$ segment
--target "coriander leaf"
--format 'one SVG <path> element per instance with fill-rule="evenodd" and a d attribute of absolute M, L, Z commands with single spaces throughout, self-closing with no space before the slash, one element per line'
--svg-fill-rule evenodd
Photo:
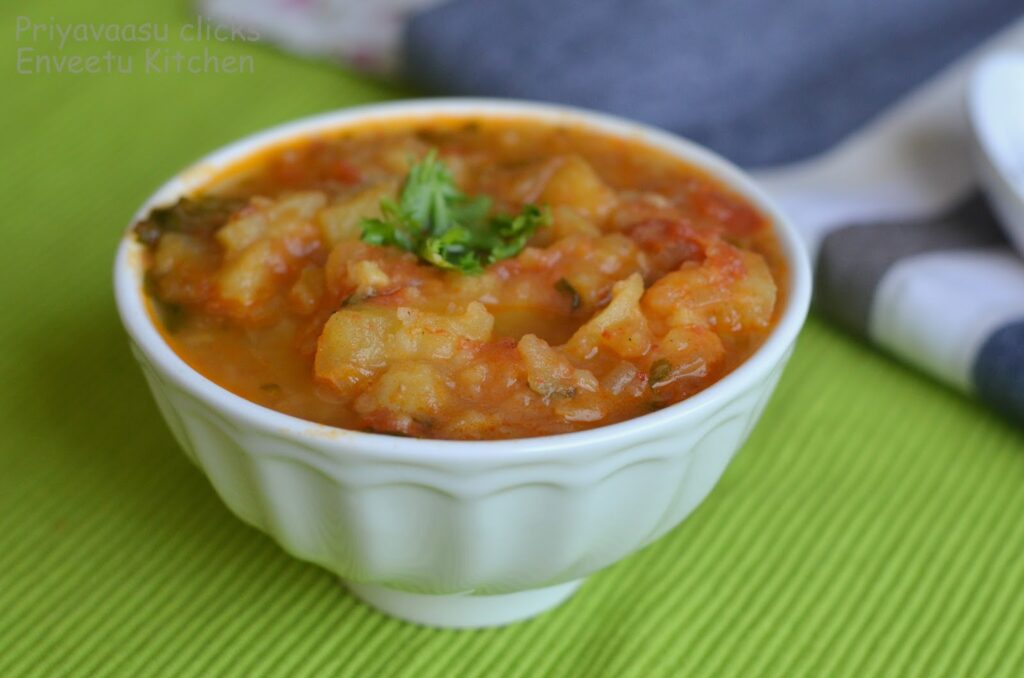
<path fill-rule="evenodd" d="M 466 224 L 474 224 L 481 223 L 485 221 L 492 205 L 491 199 L 484 195 L 470 197 L 468 196 L 462 196 L 458 199 L 452 201 L 449 207 L 452 220 L 457 223 Z"/>
<path fill-rule="evenodd" d="M 533 205 L 526 205 L 521 213 L 513 217 L 506 215 L 497 215 L 491 219 L 492 228 L 500 240 L 492 247 L 490 262 L 506 259 L 516 255 L 524 248 L 527 241 L 539 227 L 550 224 L 550 215 L 547 209 L 543 210 Z"/>
<path fill-rule="evenodd" d="M 422 260 L 437 267 L 474 275 L 481 273 L 488 264 L 514 256 L 522 250 L 530 236 L 539 228 L 550 223 L 550 213 L 533 205 L 526 205 L 518 215 L 489 215 L 493 202 L 486 196 L 468 196 L 457 188 L 447 168 L 437 157 L 436 151 L 432 150 L 420 162 L 413 164 L 404 182 L 397 201 L 385 198 L 380 201 L 381 218 L 363 218 L 360 223 L 363 241 L 380 246 L 393 246 L 414 253 Z"/>
<path fill-rule="evenodd" d="M 446 167 L 438 160 L 436 151 L 431 150 L 422 161 L 412 166 L 403 185 L 398 206 L 401 216 L 411 223 L 417 224 L 428 233 L 436 233 L 447 229 L 449 221 L 447 201 L 461 197 Z"/>
<path fill-rule="evenodd" d="M 478 257 L 469 245 L 473 236 L 464 228 L 457 226 L 452 228 L 440 236 L 432 237 L 426 239 L 419 253 L 424 260 L 438 267 L 459 270 L 464 273 L 477 274 L 483 270 Z"/>

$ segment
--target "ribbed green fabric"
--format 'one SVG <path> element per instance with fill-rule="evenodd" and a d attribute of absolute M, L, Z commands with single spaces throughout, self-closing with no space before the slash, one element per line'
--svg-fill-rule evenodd
<path fill-rule="evenodd" d="M 135 207 L 160 182 L 203 152 L 272 123 L 404 92 L 259 47 L 207 43 L 212 54 L 254 54 L 252 75 L 146 75 L 80 75 L 18 75 L 14 61 L 17 46 L 60 55 L 52 43 L 15 42 L 16 13 L 44 22 L 182 22 L 182 3 L 102 3 L 92 0 L 37 2 L 31 11 L 4 4 L 3 123 L 0 373 L 0 675 L 392 675 L 415 676 L 482 675 L 1024 675 L 1024 436 L 980 408 L 812 319 L 792 363 L 754 435 L 705 504 L 667 538 L 591 579 L 568 604 L 534 621 L 505 629 L 468 632 L 427 630 L 388 619 L 358 604 L 323 570 L 298 562 L 228 513 L 205 480 L 176 449 L 132 361 L 113 306 L 110 273 L 115 243 Z M 85 43 L 63 52 L 132 54 L 141 62 L 146 44 Z"/>

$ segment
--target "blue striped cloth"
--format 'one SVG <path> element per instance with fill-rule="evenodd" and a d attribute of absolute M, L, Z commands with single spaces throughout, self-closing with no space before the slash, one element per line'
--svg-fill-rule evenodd
<path fill-rule="evenodd" d="M 224 21 L 252 26 L 290 49 L 336 56 L 358 68 L 400 74 L 431 92 L 550 100 L 610 111 L 672 130 L 708 146 L 752 169 L 792 216 L 816 259 L 818 312 L 914 365 L 981 400 L 1024 426 L 1024 262 L 1009 246 L 975 181 L 962 99 L 967 69 L 980 52 L 1024 48 L 1024 6 L 1020 0 L 896 0 L 885 2 L 799 0 L 784 4 L 747 0 L 448 0 L 380 0 L 372 5 L 356 0 L 286 3 L 275 0 L 200 0 L 204 11 Z"/>
<path fill-rule="evenodd" d="M 966 80 L 974 62 L 989 52 L 1024 48 L 1023 19 L 923 85 L 835 147 L 807 161 L 754 173 L 797 224 L 816 262 L 815 308 L 838 324 L 960 390 L 974 395 L 1018 424 L 1024 425 L 1024 260 L 1012 246 L 979 187 L 971 160 L 972 139 L 963 102 Z"/>

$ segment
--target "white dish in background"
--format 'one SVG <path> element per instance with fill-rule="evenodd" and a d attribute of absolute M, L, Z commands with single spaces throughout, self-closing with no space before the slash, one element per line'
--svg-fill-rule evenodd
<path fill-rule="evenodd" d="M 789 299 L 766 343 L 733 372 L 694 397 L 642 417 L 577 433 L 503 441 L 433 441 L 341 430 L 282 414 L 236 396 L 191 369 L 165 342 L 149 314 L 143 290 L 142 247 L 128 230 L 121 242 L 115 266 L 115 289 L 119 312 L 158 405 L 179 442 L 235 514 L 273 537 L 288 553 L 337 573 L 358 597 L 389 614 L 422 624 L 463 628 L 505 624 L 541 613 L 568 598 L 585 577 L 629 555 L 675 527 L 707 496 L 759 418 L 791 352 L 807 312 L 811 287 L 810 262 L 794 229 L 745 173 L 713 153 L 668 133 L 610 116 L 557 106 L 497 100 L 439 99 L 395 103 L 343 110 L 291 123 L 244 139 L 210 155 L 166 184 L 139 210 L 138 217 L 203 185 L 211 174 L 269 145 L 372 121 L 448 115 L 515 117 L 579 125 L 625 138 L 643 140 L 709 172 L 756 205 L 774 222 L 789 268 Z"/>
<path fill-rule="evenodd" d="M 983 60 L 973 73 L 968 91 L 968 107 L 975 139 L 975 161 L 982 186 L 1005 231 L 1020 252 L 1024 255 L 1024 53 L 1005 52 L 995 54 Z"/>

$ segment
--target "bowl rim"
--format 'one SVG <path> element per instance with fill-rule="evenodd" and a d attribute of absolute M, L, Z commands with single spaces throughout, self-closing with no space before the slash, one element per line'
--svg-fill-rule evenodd
<path fill-rule="evenodd" d="M 265 129 L 216 149 L 174 176 L 150 196 L 136 212 L 120 240 L 114 266 L 114 289 L 119 315 L 130 337 L 159 373 L 208 406 L 225 411 L 254 427 L 303 439 L 331 452 L 344 453 L 356 450 L 377 456 L 430 461 L 481 463 L 552 461 L 551 453 L 582 454 L 594 448 L 668 428 L 671 424 L 715 407 L 716 403 L 728 402 L 783 361 L 801 329 L 809 308 L 812 282 L 810 262 L 804 243 L 771 198 L 742 170 L 714 152 L 672 133 L 616 116 L 563 105 L 504 99 L 464 98 L 422 98 L 350 107 L 313 115 Z M 343 429 L 292 416 L 252 402 L 213 382 L 186 363 L 163 338 L 147 308 L 140 264 L 141 246 L 132 236 L 131 226 L 154 207 L 168 203 L 209 180 L 224 167 L 263 149 L 316 134 L 324 134 L 373 121 L 439 117 L 444 115 L 500 118 L 522 118 L 572 124 L 622 138 L 636 139 L 694 165 L 751 202 L 773 221 L 790 275 L 787 306 L 763 344 L 730 373 L 693 396 L 649 414 L 586 430 L 534 437 L 492 440 L 446 440 L 411 438 Z"/>

